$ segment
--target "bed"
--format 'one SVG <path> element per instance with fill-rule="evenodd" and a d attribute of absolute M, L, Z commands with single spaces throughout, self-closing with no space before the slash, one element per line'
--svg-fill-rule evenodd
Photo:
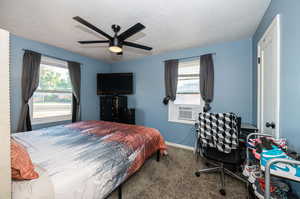
<path fill-rule="evenodd" d="M 51 196 L 57 199 L 73 198 L 74 199 L 95 199 L 106 198 L 112 191 L 116 189 L 142 166 L 146 159 L 156 152 L 163 152 L 166 148 L 164 141 L 158 130 L 141 126 L 99 121 L 84 121 L 65 125 L 61 125 L 34 131 L 14 134 L 12 137 L 17 141 L 26 147 L 34 164 L 37 165 L 37 171 L 40 175 L 40 178 L 28 181 L 13 181 L 13 199 L 20 199 L 19 195 L 32 194 L 31 199 L 52 198 L 50 197 L 41 197 L 39 193 L 42 186 L 44 192 L 49 192 L 46 196 Z"/>

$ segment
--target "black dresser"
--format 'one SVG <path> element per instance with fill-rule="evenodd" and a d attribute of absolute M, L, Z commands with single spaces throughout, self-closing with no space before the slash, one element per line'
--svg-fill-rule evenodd
<path fill-rule="evenodd" d="M 123 123 L 131 124 L 135 124 L 135 109 L 128 109 L 127 100 L 127 96 L 100 96 L 100 119 L 104 121 L 109 121 Z"/>

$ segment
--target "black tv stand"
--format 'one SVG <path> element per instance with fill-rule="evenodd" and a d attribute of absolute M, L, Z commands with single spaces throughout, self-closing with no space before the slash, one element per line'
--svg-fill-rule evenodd
<path fill-rule="evenodd" d="M 102 95 L 104 96 L 100 96 L 100 120 L 107 121 L 108 121 L 131 124 L 135 124 L 135 109 L 129 109 L 127 103 L 127 96 L 113 95 Z"/>

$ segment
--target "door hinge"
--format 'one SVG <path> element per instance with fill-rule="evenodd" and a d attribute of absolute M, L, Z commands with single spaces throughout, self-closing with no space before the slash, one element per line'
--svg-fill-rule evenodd
<path fill-rule="evenodd" d="M 259 56 L 257 60 L 258 64 L 262 63 L 261 62 L 261 58 Z"/>

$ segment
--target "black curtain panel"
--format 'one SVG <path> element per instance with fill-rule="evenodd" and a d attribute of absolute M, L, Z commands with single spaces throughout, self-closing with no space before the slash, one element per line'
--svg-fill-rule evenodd
<path fill-rule="evenodd" d="M 205 105 L 203 109 L 204 112 L 208 112 L 211 109 L 210 104 L 213 100 L 214 94 L 214 70 L 213 55 L 211 54 L 208 54 L 200 56 L 200 90 L 202 99 L 205 101 Z"/>
<path fill-rule="evenodd" d="M 73 90 L 73 94 L 72 113 L 72 122 L 80 121 L 80 99 L 81 81 L 81 72 L 80 63 L 69 61 L 68 62 L 68 67 Z"/>
<path fill-rule="evenodd" d="M 172 59 L 174 60 L 169 60 L 165 61 L 165 99 L 164 97 L 163 102 L 166 106 L 168 104 L 169 100 L 174 101 L 176 98 L 177 87 L 178 77 L 178 63 L 179 63 L 178 59 Z"/>
<path fill-rule="evenodd" d="M 25 50 L 23 57 L 22 82 L 21 89 L 22 87 L 22 105 L 20 117 L 18 125 L 18 132 L 31 131 L 32 129 L 29 106 L 28 102 L 33 95 L 39 84 L 40 63 L 41 61 L 41 54 L 36 52 Z"/>

